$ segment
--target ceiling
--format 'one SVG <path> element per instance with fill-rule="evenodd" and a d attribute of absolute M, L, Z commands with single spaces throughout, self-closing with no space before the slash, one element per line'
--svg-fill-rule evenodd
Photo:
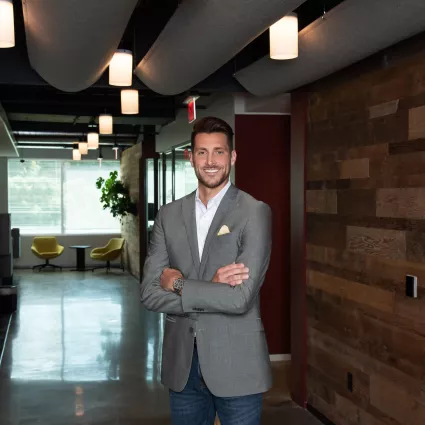
<path fill-rule="evenodd" d="M 34 69 L 34 59 L 30 62 L 27 40 L 31 40 L 26 33 L 22 0 L 14 0 L 16 47 L 9 49 L 0 49 L 0 101 L 10 126 L 9 130 L 18 147 L 38 146 L 53 147 L 70 147 L 71 142 L 84 137 L 89 130 L 89 125 L 95 125 L 97 116 L 105 111 L 114 115 L 114 135 L 101 137 L 101 143 L 115 143 L 128 145 L 136 142 L 144 132 L 151 131 L 159 132 L 162 126 L 174 121 L 178 110 L 186 106 L 182 103 L 188 94 L 199 94 L 198 108 L 206 108 L 216 93 L 225 92 L 246 92 L 245 88 L 234 77 L 235 73 L 267 55 L 269 46 L 267 30 L 249 42 L 227 62 L 206 78 L 183 92 L 173 95 L 162 95 L 150 89 L 133 75 L 133 88 L 139 89 L 140 111 L 138 115 L 120 115 L 120 88 L 109 86 L 107 68 L 101 75 L 99 79 L 87 88 L 77 91 L 62 91 L 46 82 Z M 119 46 L 133 51 L 135 66 L 145 57 L 179 7 L 186 2 L 191 2 L 194 6 L 198 0 L 133 0 L 136 4 L 123 33 Z M 300 30 L 321 16 L 324 10 L 329 10 L 343 1 L 327 1 L 310 0 L 293 2 L 300 5 L 294 10 L 298 13 Z M 6 150 L 0 142 L 0 156 L 5 156 Z M 193 34 L 193 43 L 196 43 L 197 35 Z M 90 52 L 90 46 L 88 41 L 86 50 Z M 28 4 L 31 0 L 25 0 Z"/>

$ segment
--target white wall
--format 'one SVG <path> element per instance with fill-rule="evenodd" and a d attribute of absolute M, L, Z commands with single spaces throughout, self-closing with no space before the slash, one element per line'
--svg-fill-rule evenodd
<path fill-rule="evenodd" d="M 190 140 L 190 136 L 192 131 L 193 125 L 188 123 L 187 113 L 187 109 L 180 109 L 176 117 L 176 120 L 163 128 L 156 139 L 156 152 L 162 152 L 168 150 L 173 146 L 181 144 Z M 211 102 L 207 107 L 207 109 L 197 110 L 197 118 L 201 118 L 207 116 L 215 116 L 224 120 L 234 129 L 234 104 L 233 95 L 229 94 L 218 94 L 220 95 L 211 96 Z M 199 103 L 205 103 L 199 98 Z"/>
<path fill-rule="evenodd" d="M 93 248 L 97 247 L 105 246 L 111 237 L 120 237 L 120 235 L 111 235 L 76 235 L 56 236 L 59 244 L 65 247 L 62 255 L 50 261 L 53 264 L 59 265 L 63 267 L 76 267 L 76 250 L 68 247 L 72 245 L 90 245 L 92 248 L 86 249 L 86 265 L 102 265 L 107 263 L 90 259 L 90 253 Z M 45 262 L 34 255 L 31 250 L 33 236 L 27 236 L 23 235 L 21 238 L 21 258 L 17 259 L 14 259 L 14 268 L 31 268 L 35 265 Z M 111 264 L 120 265 L 120 258 Z"/>
<path fill-rule="evenodd" d="M 4 157 L 0 157 L 0 214 L 8 213 L 8 162 L 7 164 L 8 159 Z"/>

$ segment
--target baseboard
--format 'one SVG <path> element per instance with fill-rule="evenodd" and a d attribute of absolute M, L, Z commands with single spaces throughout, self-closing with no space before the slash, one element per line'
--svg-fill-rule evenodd
<path fill-rule="evenodd" d="M 324 415 L 312 406 L 311 405 L 307 403 L 306 407 L 309 412 L 325 425 L 336 425 Z"/>
<path fill-rule="evenodd" d="M 274 354 L 270 355 L 270 360 L 271 362 L 278 361 L 290 361 L 291 359 L 291 354 Z"/>

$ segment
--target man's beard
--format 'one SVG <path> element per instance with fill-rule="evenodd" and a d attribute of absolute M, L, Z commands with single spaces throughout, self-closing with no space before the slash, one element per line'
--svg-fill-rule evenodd
<path fill-rule="evenodd" d="M 224 183 L 229 177 L 230 173 L 230 167 L 227 173 L 225 172 L 219 180 L 211 182 L 206 181 L 200 173 L 199 173 L 197 168 L 195 168 L 195 173 L 199 182 L 206 187 L 210 189 L 214 189 L 218 187 Z"/>

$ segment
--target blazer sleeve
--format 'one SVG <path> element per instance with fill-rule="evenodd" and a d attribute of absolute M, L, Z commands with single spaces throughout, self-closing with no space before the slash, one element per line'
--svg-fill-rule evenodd
<path fill-rule="evenodd" d="M 240 251 L 235 263 L 242 263 L 249 268 L 249 279 L 242 284 L 234 287 L 224 284 L 193 280 L 186 280 L 182 294 L 183 309 L 185 313 L 193 312 L 239 314 L 244 314 L 251 308 L 257 297 L 264 280 L 269 264 L 271 252 L 271 209 L 266 203 L 259 203 L 253 209 L 242 234 Z"/>
<path fill-rule="evenodd" d="M 143 270 L 143 276 L 141 284 L 141 301 L 145 307 L 149 310 L 162 313 L 173 314 L 184 314 L 181 297 L 173 292 L 165 291 L 160 285 L 160 278 L 162 273 L 165 268 L 169 267 L 169 260 L 163 227 L 163 208 L 162 206 L 155 220 L 148 251 Z"/>

